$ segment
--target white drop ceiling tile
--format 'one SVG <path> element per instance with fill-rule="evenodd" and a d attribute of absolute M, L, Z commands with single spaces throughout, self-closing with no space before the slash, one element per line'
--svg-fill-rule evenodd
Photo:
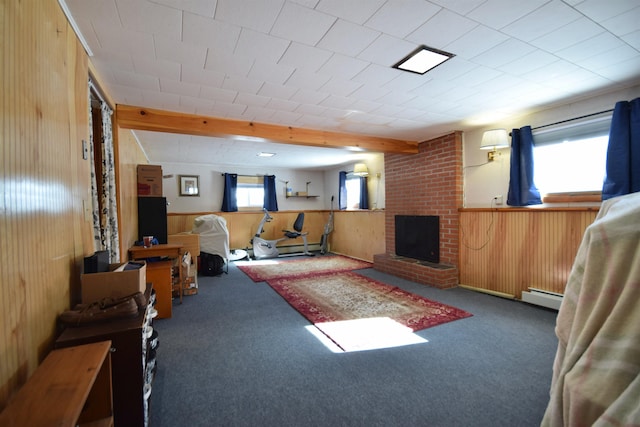
<path fill-rule="evenodd" d="M 300 89 L 292 96 L 290 100 L 296 102 L 303 104 L 319 104 L 323 100 L 329 96 L 329 94 L 313 90 L 305 89 Z"/>
<path fill-rule="evenodd" d="M 548 33 L 556 30 L 582 17 L 582 15 L 571 7 L 560 1 L 555 0 L 548 3 L 514 22 L 502 28 L 503 32 L 524 41 L 530 42 Z"/>
<path fill-rule="evenodd" d="M 423 0 L 389 0 L 381 7 L 366 21 L 365 26 L 378 30 L 382 32 L 402 39 L 412 32 L 439 11 L 440 7 L 432 4 Z"/>
<path fill-rule="evenodd" d="M 601 69 L 614 65 L 620 64 L 639 56 L 640 54 L 637 50 L 625 44 L 615 49 L 609 50 L 577 62 L 578 65 L 597 72 Z"/>
<path fill-rule="evenodd" d="M 413 43 L 384 34 L 383 34 L 374 41 L 357 56 L 360 59 L 388 67 L 392 66 L 412 52 L 417 46 Z"/>
<path fill-rule="evenodd" d="M 243 29 L 241 33 L 234 53 L 243 56 L 258 59 L 265 61 L 278 62 L 286 50 L 289 44 L 286 40 L 251 30 Z"/>
<path fill-rule="evenodd" d="M 281 111 L 276 111 L 272 117 L 272 120 L 277 123 L 284 125 L 290 125 L 300 119 L 302 115 L 298 113 L 293 112 Z"/>
<path fill-rule="evenodd" d="M 199 97 L 215 101 L 223 102 L 231 104 L 235 99 L 239 93 L 237 91 L 225 89 L 214 87 L 202 86 L 199 95 Z"/>
<path fill-rule="evenodd" d="M 384 87 L 393 91 L 408 92 L 413 90 L 423 85 L 432 79 L 431 78 L 428 73 L 424 75 L 413 73 L 399 73 L 395 78 L 388 82 L 384 84 Z"/>
<path fill-rule="evenodd" d="M 391 81 L 403 72 L 389 67 L 386 67 L 375 64 L 371 64 L 351 79 L 357 82 L 369 85 L 376 85 L 381 86 Z"/>
<path fill-rule="evenodd" d="M 307 116 L 319 116 L 323 114 L 326 109 L 326 108 L 318 105 L 302 104 L 301 104 L 296 108 L 295 112 L 300 113 Z"/>
<path fill-rule="evenodd" d="M 303 70 L 297 69 L 288 80 L 285 85 L 295 87 L 301 89 L 316 90 L 323 86 L 330 78 L 330 76 L 309 72 Z"/>
<path fill-rule="evenodd" d="M 635 57 L 627 61 L 599 69 L 597 73 L 609 80 L 622 83 L 627 83 L 635 81 L 637 84 L 638 76 L 637 70 L 640 69 L 640 57 Z"/>
<path fill-rule="evenodd" d="M 127 86 L 123 86 L 115 83 L 108 83 L 108 89 L 109 93 L 116 103 L 119 103 L 129 105 L 144 105 L 143 101 L 144 99 L 141 90 Z"/>
<path fill-rule="evenodd" d="M 444 8 L 448 9 L 461 15 L 466 15 L 486 1 L 487 0 L 429 0 L 431 3 L 436 4 Z"/>
<path fill-rule="evenodd" d="M 452 80 L 471 71 L 477 67 L 479 67 L 479 65 L 459 57 L 454 57 L 425 74 L 425 83 L 430 80 L 447 81 Z"/>
<path fill-rule="evenodd" d="M 232 52 L 236 45 L 240 34 L 240 27 L 228 23 L 207 18 L 189 13 L 184 13 L 184 27 L 182 35 L 182 41 L 190 44 L 208 47 L 218 50 L 223 50 L 228 52 Z"/>
<path fill-rule="evenodd" d="M 447 9 L 443 9 L 406 37 L 406 40 L 412 41 L 419 45 L 423 44 L 434 48 L 441 49 L 471 30 L 476 27 L 478 23 Z"/>
<path fill-rule="evenodd" d="M 309 8 L 312 9 L 314 9 L 317 5 L 319 2 L 319 0 L 288 0 L 294 3 L 296 3 Z"/>
<path fill-rule="evenodd" d="M 638 2 L 635 0 L 609 0 L 605 1 L 599 0 L 586 0 L 579 3 L 574 6 L 588 17 L 595 20 L 602 21 L 612 18 L 616 16 L 630 11 L 638 6 Z M 635 14 L 637 20 L 637 13 L 636 15 Z"/>
<path fill-rule="evenodd" d="M 335 53 L 324 65 L 317 70 L 319 74 L 323 74 L 336 77 L 342 79 L 351 79 L 371 64 L 369 62 Z"/>
<path fill-rule="evenodd" d="M 535 50 L 530 53 L 522 57 L 507 64 L 500 66 L 498 69 L 513 76 L 520 76 L 526 73 L 537 70 L 557 61 L 558 57 L 556 56 L 541 50 Z"/>
<path fill-rule="evenodd" d="M 371 113 L 379 116 L 396 117 L 403 117 L 403 113 L 405 112 L 406 108 L 398 105 L 392 105 L 386 104 L 381 106 L 375 110 Z"/>
<path fill-rule="evenodd" d="M 275 111 L 280 110 L 285 111 L 289 111 L 294 112 L 301 104 L 298 102 L 282 99 L 276 99 L 272 98 L 267 104 L 266 106 L 271 109 Z"/>
<path fill-rule="evenodd" d="M 336 19 L 335 17 L 290 2 L 286 2 L 275 23 L 270 33 L 275 36 L 313 46 L 317 44 L 320 40 L 327 32 Z"/>
<path fill-rule="evenodd" d="M 185 107 L 193 110 L 194 114 L 200 111 L 209 111 L 213 107 L 214 103 L 213 101 L 195 97 L 188 96 L 180 96 L 180 100 L 179 103 Z"/>
<path fill-rule="evenodd" d="M 205 47 L 185 43 L 159 35 L 155 35 L 155 50 L 157 58 L 176 62 L 196 67 L 204 67 L 207 51 Z"/>
<path fill-rule="evenodd" d="M 249 93 L 257 94 L 257 93 L 264 82 L 254 80 L 247 78 L 239 76 L 227 76 L 223 83 L 222 88 L 229 90 L 233 90 L 242 93 L 244 92 Z"/>
<path fill-rule="evenodd" d="M 498 77 L 503 73 L 499 71 L 488 67 L 480 66 L 475 68 L 470 72 L 463 75 L 450 81 L 453 83 L 467 88 L 479 86 Z"/>
<path fill-rule="evenodd" d="M 391 92 L 389 91 L 391 90 L 385 89 L 380 86 L 372 84 L 364 84 L 360 87 L 350 95 L 353 98 L 360 100 L 375 101 Z"/>
<path fill-rule="evenodd" d="M 633 47 L 637 50 L 640 51 L 640 29 L 621 37 L 622 40 L 629 45 Z"/>
<path fill-rule="evenodd" d="M 239 93 L 233 103 L 239 103 L 245 105 L 249 107 L 263 107 L 267 105 L 271 99 L 267 97 L 262 96 L 248 93 Z"/>
<path fill-rule="evenodd" d="M 357 25 L 347 21 L 339 19 L 327 32 L 317 45 L 318 47 L 349 56 L 356 56 L 374 41 L 381 33 L 375 30 Z"/>
<path fill-rule="evenodd" d="M 341 119 L 346 115 L 348 110 L 344 108 L 325 108 L 325 110 L 322 115 L 324 117 L 328 120 L 337 120 Z"/>
<path fill-rule="evenodd" d="M 275 112 L 274 110 L 266 109 L 261 107 L 249 105 L 243 112 L 241 116 L 245 119 L 249 121 L 263 122 L 267 122 L 272 117 Z"/>
<path fill-rule="evenodd" d="M 186 83 L 191 83 L 206 86 L 217 87 L 221 87 L 226 74 L 205 69 L 188 66 L 184 65 L 181 70 L 180 80 Z"/>
<path fill-rule="evenodd" d="M 520 41 L 515 39 L 509 39 L 504 42 L 494 47 L 493 47 L 479 55 L 470 59 L 472 62 L 486 66 L 496 68 L 508 63 L 512 62 L 526 55 L 534 50 L 535 48 L 529 44 Z"/>
<path fill-rule="evenodd" d="M 256 60 L 251 70 L 248 75 L 250 79 L 266 81 L 276 84 L 284 84 L 294 71 L 293 67 L 278 64 L 266 61 Z"/>
<path fill-rule="evenodd" d="M 464 59 L 468 59 L 476 56 L 507 40 L 508 37 L 504 34 L 495 30 L 482 25 L 478 25 L 451 43 L 446 45 L 444 50 L 460 57 Z"/>
<path fill-rule="evenodd" d="M 365 112 L 371 112 L 380 107 L 383 104 L 376 102 L 362 99 L 358 99 L 351 105 L 350 110 L 354 111 Z"/>
<path fill-rule="evenodd" d="M 239 104 L 230 104 L 222 102 L 216 102 L 212 110 L 213 115 L 220 117 L 233 118 L 240 118 L 243 113 L 247 107 L 243 105 Z"/>
<path fill-rule="evenodd" d="M 294 42 L 293 41 L 288 47 L 278 62 L 279 64 L 289 66 L 291 67 L 304 69 L 308 71 L 315 72 L 331 58 L 332 54 L 330 51 Z"/>
<path fill-rule="evenodd" d="M 275 84 L 269 82 L 265 82 L 262 86 L 258 92 L 259 95 L 266 96 L 272 98 L 284 100 L 289 99 L 294 95 L 298 88 L 293 87 Z"/>
<path fill-rule="evenodd" d="M 172 61 L 160 60 L 153 58 L 133 55 L 132 58 L 134 66 L 136 72 L 154 76 L 161 78 L 167 78 L 176 80 L 180 80 L 181 70 L 180 64 Z"/>
<path fill-rule="evenodd" d="M 512 0 L 488 0 L 466 15 L 469 18 L 495 29 L 500 29 L 514 21 L 536 10 L 544 4 L 549 2 L 549 0 L 531 0 L 519 2 L 515 2 Z"/>
<path fill-rule="evenodd" d="M 120 27 L 121 23 L 115 0 L 95 0 L 91 1 L 83 0 L 66 0 L 67 5 L 77 23 L 80 21 L 99 21 L 113 25 L 115 27 Z"/>
<path fill-rule="evenodd" d="M 590 57 L 609 51 L 616 49 L 624 45 L 624 43 L 618 38 L 609 33 L 601 33 L 596 36 L 557 52 L 555 53 L 560 57 L 568 61 L 577 62 L 582 61 Z"/>
<path fill-rule="evenodd" d="M 209 18 L 213 18 L 214 13 L 216 6 L 216 0 L 152 0 L 156 3 L 175 8 L 176 9 L 183 10 Z"/>
<path fill-rule="evenodd" d="M 164 78 L 160 78 L 160 91 L 167 93 L 173 93 L 179 95 L 184 95 L 196 98 L 200 92 L 200 85 L 182 82 Z"/>
<path fill-rule="evenodd" d="M 407 103 L 417 96 L 416 95 L 404 92 L 395 91 L 391 91 L 376 99 L 375 100 L 379 102 L 393 106 L 401 106 Z"/>
<path fill-rule="evenodd" d="M 346 109 L 353 105 L 354 101 L 353 99 L 343 96 L 337 96 L 333 94 L 323 100 L 320 104 L 331 109 L 335 111 L 342 109 Z"/>
<path fill-rule="evenodd" d="M 445 94 L 454 89 L 456 85 L 449 81 L 443 80 L 436 80 L 434 79 L 415 89 L 410 92 L 428 100 L 430 99 L 444 97 Z"/>
<path fill-rule="evenodd" d="M 155 108 L 167 108 L 167 106 L 171 106 L 179 104 L 179 96 L 175 94 L 167 93 L 156 91 L 142 91 L 142 96 L 144 100 L 144 106 L 151 104 Z M 172 107 L 171 110 L 175 110 Z"/>
<path fill-rule="evenodd" d="M 146 76 L 134 73 L 129 71 L 113 70 L 113 75 L 116 83 L 123 86 L 128 86 L 146 91 L 160 91 L 159 78 L 152 76 Z"/>
<path fill-rule="evenodd" d="M 284 0 L 218 0 L 215 13 L 215 19 L 245 27 L 267 34 L 273 26 L 278 15 L 284 3 Z"/>
<path fill-rule="evenodd" d="M 640 18 L 640 7 L 637 8 L 613 17 L 601 23 L 610 32 L 619 36 L 623 36 L 638 30 L 640 24 L 637 22 Z"/>
<path fill-rule="evenodd" d="M 236 55 L 220 51 L 208 50 L 207 56 L 204 68 L 208 70 L 235 76 L 246 77 L 252 68 L 254 61 L 251 57 Z"/>
<path fill-rule="evenodd" d="M 94 50 L 95 55 L 92 59 L 92 63 L 101 71 L 112 70 L 129 71 L 134 72 L 135 68 L 130 54 L 119 50 L 117 51 L 109 51 L 99 48 Z"/>
<path fill-rule="evenodd" d="M 335 96 L 344 97 L 348 96 L 362 86 L 362 83 L 356 82 L 355 81 L 336 78 L 332 78 L 319 89 L 324 92 L 329 93 Z"/>
<path fill-rule="evenodd" d="M 123 27 L 131 30 L 143 32 L 156 35 L 161 35 L 174 40 L 180 40 L 182 33 L 182 11 L 147 1 L 117 0 L 117 6 Z"/>
<path fill-rule="evenodd" d="M 549 52 L 556 52 L 589 39 L 605 31 L 601 26 L 586 18 L 582 17 L 554 31 L 553 31 L 531 41 L 532 45 Z"/>
<path fill-rule="evenodd" d="M 569 62 L 562 60 L 558 60 L 545 66 L 521 75 L 523 79 L 537 83 L 544 84 L 549 81 L 574 72 L 580 68 Z"/>
<path fill-rule="evenodd" d="M 362 24 L 366 21 L 384 4 L 386 0 L 347 1 L 343 0 L 321 0 L 316 7 L 316 9 L 348 21 L 358 24 Z"/>

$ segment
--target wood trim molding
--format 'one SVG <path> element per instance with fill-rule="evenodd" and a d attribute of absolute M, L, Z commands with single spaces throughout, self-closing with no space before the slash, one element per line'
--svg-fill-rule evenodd
<path fill-rule="evenodd" d="M 332 148 L 344 148 L 353 147 L 367 151 L 389 153 L 418 154 L 418 141 L 412 141 L 370 136 L 323 131 L 260 123 L 194 115 L 118 104 L 116 108 L 118 125 L 122 128 L 215 137 L 246 136 L 281 143 Z"/>

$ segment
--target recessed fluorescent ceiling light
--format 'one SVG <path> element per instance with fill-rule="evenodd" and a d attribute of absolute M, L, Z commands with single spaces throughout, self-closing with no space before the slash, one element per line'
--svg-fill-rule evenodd
<path fill-rule="evenodd" d="M 261 152 L 256 155 L 259 157 L 272 157 L 276 154 L 274 153 L 265 152 Z"/>
<path fill-rule="evenodd" d="M 424 46 L 419 47 L 392 67 L 395 68 L 419 74 L 423 74 L 455 56 L 453 54 Z"/>

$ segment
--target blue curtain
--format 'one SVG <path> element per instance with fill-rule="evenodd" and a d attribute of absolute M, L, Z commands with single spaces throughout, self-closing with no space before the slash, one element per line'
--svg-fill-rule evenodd
<path fill-rule="evenodd" d="M 360 193 L 359 208 L 362 209 L 369 209 L 368 198 L 368 187 L 367 183 L 368 181 L 367 177 L 360 177 Z"/>
<path fill-rule="evenodd" d="M 274 175 L 264 175 L 264 208 L 268 210 L 273 212 L 278 211 L 277 197 L 276 186 L 276 180 Z"/>
<path fill-rule="evenodd" d="M 237 174 L 224 173 L 224 185 L 222 207 L 222 212 L 234 212 L 238 211 L 237 200 L 236 196 L 237 182 Z"/>
<path fill-rule="evenodd" d="M 347 207 L 347 195 L 346 186 L 347 172 L 343 171 L 339 171 L 339 186 L 338 209 L 341 210 L 345 210 Z"/>
<path fill-rule="evenodd" d="M 532 131 L 530 126 L 526 126 L 519 129 L 512 129 L 512 136 L 510 166 L 510 179 L 508 191 L 507 204 L 511 206 L 525 206 L 538 204 L 542 203 L 539 192 L 534 183 L 533 176 L 534 165 L 533 158 L 533 140 Z"/>
<path fill-rule="evenodd" d="M 602 201 L 610 198 L 640 191 L 640 97 L 630 101 L 621 101 L 616 103 L 612 117 L 606 161 L 606 172 L 602 192 Z"/>

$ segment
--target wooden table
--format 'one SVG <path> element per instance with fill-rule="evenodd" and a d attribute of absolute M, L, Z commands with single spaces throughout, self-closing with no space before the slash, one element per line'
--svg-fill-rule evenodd
<path fill-rule="evenodd" d="M 177 288 L 181 304 L 182 304 L 184 275 L 182 265 L 182 256 L 184 252 L 184 248 L 183 245 L 177 244 L 158 244 L 150 247 L 136 246 L 129 248 L 129 256 L 131 260 L 137 260 L 161 257 L 178 261 L 179 280 L 177 287 L 172 283 L 172 290 Z"/>

